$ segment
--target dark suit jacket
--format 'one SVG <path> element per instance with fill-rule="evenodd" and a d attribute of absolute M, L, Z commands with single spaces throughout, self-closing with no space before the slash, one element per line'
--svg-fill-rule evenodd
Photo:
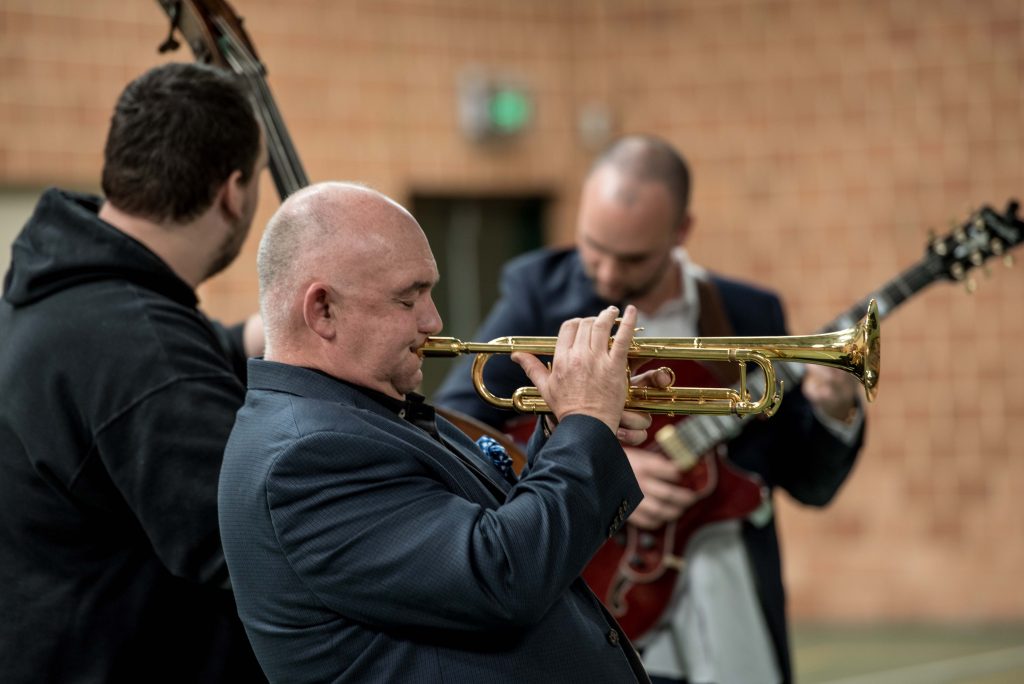
<path fill-rule="evenodd" d="M 729 443 L 729 458 L 741 467 L 759 474 L 770 488 L 781 487 L 803 504 L 822 506 L 829 502 L 850 472 L 863 439 L 863 431 L 852 445 L 845 444 L 828 431 L 814 416 L 810 405 L 798 387 L 786 387 L 780 410 L 772 419 L 750 421 L 741 435 Z M 484 341 L 503 336 L 548 336 L 556 334 L 561 323 L 568 318 L 594 315 L 610 304 L 596 296 L 575 250 L 537 250 L 513 260 L 502 271 L 501 296 L 473 339 Z M 785 679 L 791 677 L 778 540 L 773 520 L 763 527 L 744 525 L 744 539 L 757 576 L 759 594 Z M 748 284 L 712 275 L 734 333 L 739 336 L 771 336 L 787 334 L 782 306 L 777 295 Z M 469 357 L 455 367 L 435 396 L 436 405 L 452 408 L 500 428 L 511 414 L 484 403 L 478 396 L 469 377 Z M 495 356 L 487 364 L 484 375 L 489 389 L 498 396 L 509 396 L 516 387 L 530 384 L 524 373 L 506 356 Z"/>
<path fill-rule="evenodd" d="M 247 397 L 226 449 L 218 499 L 223 542 L 239 611 L 258 658 L 272 682 L 647 682 L 634 650 L 578 575 L 594 552 L 636 506 L 642 496 L 623 453 L 612 432 L 590 416 L 569 416 L 541 449 L 539 434 L 532 447 L 528 473 L 512 487 L 464 435 L 441 418 L 436 425 L 447 446 L 358 389 L 313 370 L 251 359 Z"/>

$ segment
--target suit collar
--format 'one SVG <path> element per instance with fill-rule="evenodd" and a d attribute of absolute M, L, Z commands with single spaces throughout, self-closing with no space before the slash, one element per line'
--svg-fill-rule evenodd
<path fill-rule="evenodd" d="M 319 370 L 271 361 L 260 358 L 250 358 L 248 362 L 248 390 L 267 390 L 286 393 L 301 397 L 332 402 L 343 402 L 384 415 L 395 416 L 387 407 L 372 399 L 354 386 L 339 380 Z"/>
<path fill-rule="evenodd" d="M 435 443 L 439 452 L 457 457 L 491 488 L 501 502 L 510 486 L 490 463 L 484 464 L 484 459 L 479 450 L 471 451 L 472 446 L 460 442 L 459 437 L 467 441 L 472 441 L 456 428 L 450 428 L 456 432 L 445 436 L 443 440 L 429 434 L 421 428 L 401 418 L 391 406 L 386 406 L 368 394 L 365 389 L 337 379 L 318 370 L 270 361 L 260 358 L 248 359 L 248 390 L 265 390 L 286 393 L 305 398 L 333 402 L 341 402 L 360 409 L 368 410 L 394 421 L 427 440 Z M 442 432 L 446 432 L 450 424 L 446 422 Z M 390 399 L 395 404 L 403 404 L 396 400 Z"/>

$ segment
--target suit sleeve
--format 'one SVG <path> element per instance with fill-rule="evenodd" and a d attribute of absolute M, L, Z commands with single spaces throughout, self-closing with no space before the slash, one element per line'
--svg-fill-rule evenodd
<path fill-rule="evenodd" d="M 548 442 L 527 477 L 514 486 L 504 504 L 490 509 L 459 493 L 460 471 L 445 483 L 443 470 L 423 466 L 426 455 L 395 430 L 366 435 L 317 432 L 296 442 L 277 461 L 268 479 L 268 502 L 275 531 L 288 560 L 301 581 L 327 606 L 347 618 L 382 628 L 401 629 L 488 630 L 535 624 L 567 589 L 609 534 L 612 525 L 635 507 L 642 496 L 623 453 L 612 432 L 592 418 L 574 415 L 566 419 Z"/>

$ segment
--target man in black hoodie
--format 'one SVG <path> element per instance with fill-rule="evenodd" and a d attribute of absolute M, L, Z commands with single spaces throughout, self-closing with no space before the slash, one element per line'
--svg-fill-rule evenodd
<path fill-rule="evenodd" d="M 0 308 L 0 619 L 0 671 L 5 682 L 176 682 L 251 681 L 262 678 L 236 614 L 218 532 L 216 497 L 222 452 L 244 394 L 245 357 L 262 352 L 262 332 L 258 317 L 229 330 L 209 320 L 197 309 L 196 286 L 231 263 L 247 235 L 257 203 L 259 176 L 267 161 L 259 125 L 243 88 L 227 73 L 196 64 L 169 64 L 149 71 L 127 86 L 115 108 L 106 144 L 102 183 L 105 199 L 50 188 L 14 243 Z"/>

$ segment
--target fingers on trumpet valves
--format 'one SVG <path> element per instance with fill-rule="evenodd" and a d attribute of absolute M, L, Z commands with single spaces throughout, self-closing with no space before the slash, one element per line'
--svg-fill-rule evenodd
<path fill-rule="evenodd" d="M 633 329 L 634 336 L 639 336 L 640 333 L 644 332 L 645 328 L 642 326 L 634 326 Z M 622 324 L 623 318 L 622 317 L 618 317 L 614 319 L 614 326 L 618 326 Z"/>
<path fill-rule="evenodd" d="M 634 373 L 630 379 L 632 387 L 638 389 L 645 389 L 649 388 L 658 389 L 663 389 L 670 388 L 675 382 L 675 374 L 671 368 L 663 366 L 640 373 L 635 373 L 636 369 L 631 362 L 631 373 Z"/>

